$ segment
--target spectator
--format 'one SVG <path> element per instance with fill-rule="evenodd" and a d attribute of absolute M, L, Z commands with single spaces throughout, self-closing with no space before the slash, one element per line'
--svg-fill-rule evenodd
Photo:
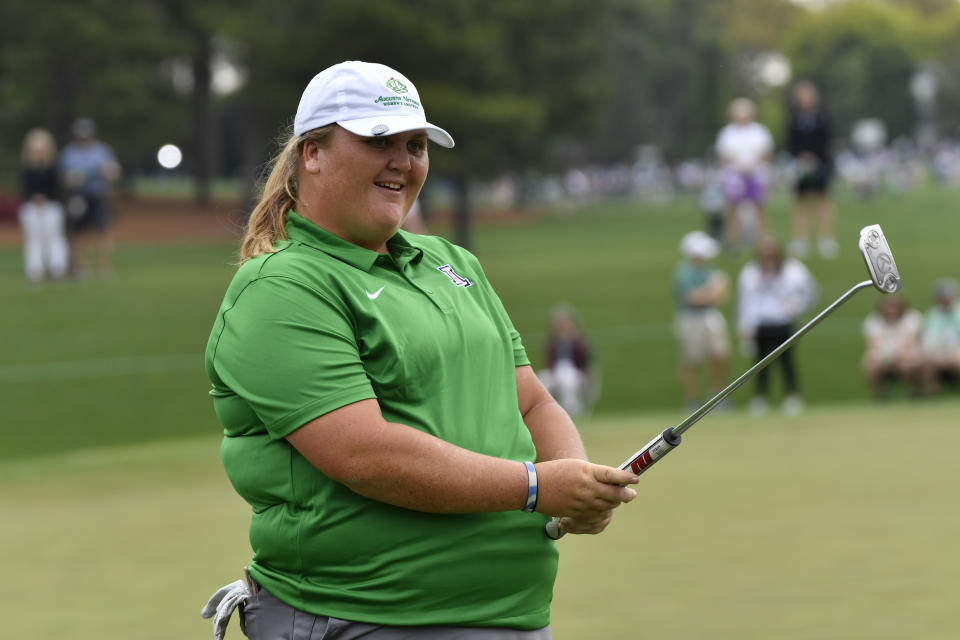
<path fill-rule="evenodd" d="M 96 247 L 98 256 L 97 265 L 100 274 L 107 275 L 111 272 L 111 239 L 109 231 L 111 183 L 119 179 L 120 169 L 111 147 L 96 139 L 95 125 L 90 119 L 79 119 L 72 126 L 73 142 L 64 148 L 60 161 L 61 180 L 66 190 L 69 233 L 74 272 L 77 277 L 84 277 L 89 271 L 87 252 L 91 241 Z"/>
<path fill-rule="evenodd" d="M 829 196 L 829 186 L 833 171 L 832 160 L 829 147 L 831 136 L 830 121 L 827 113 L 820 103 L 819 93 L 815 85 L 808 81 L 800 81 L 794 88 L 793 103 L 788 126 L 788 151 L 793 158 L 796 173 L 794 186 L 795 198 L 794 202 L 793 237 L 790 247 L 793 254 L 804 258 L 808 253 L 811 218 L 816 215 L 819 222 L 818 251 L 825 258 L 833 258 L 837 254 L 838 246 L 833 236 L 833 206 Z"/>
<path fill-rule="evenodd" d="M 863 332 L 866 342 L 866 350 L 863 360 L 863 369 L 875 398 L 884 400 L 888 395 L 887 383 L 896 380 L 902 380 L 907 384 L 911 393 L 918 392 L 920 367 L 919 341 L 923 318 L 919 312 L 909 307 L 904 299 L 898 296 L 885 296 L 879 300 L 876 311 L 869 314 L 863 324 Z"/>
<path fill-rule="evenodd" d="M 784 257 L 780 245 L 770 237 L 759 242 L 757 259 L 746 264 L 738 276 L 738 327 L 743 353 L 755 355 L 757 363 L 778 347 L 794 333 L 794 321 L 811 307 L 817 295 L 817 285 L 808 269 L 796 259 Z M 786 393 L 782 406 L 783 413 L 794 415 L 802 412 L 804 405 L 800 391 L 791 347 L 778 358 L 783 373 Z M 751 412 L 759 415 L 768 411 L 769 367 L 757 373 L 756 394 L 750 404 Z"/>
<path fill-rule="evenodd" d="M 758 237 L 763 234 L 765 226 L 766 189 L 769 178 L 769 167 L 774 147 L 773 137 L 765 126 L 755 121 L 756 105 L 748 98 L 738 98 L 732 102 L 729 108 L 730 123 L 724 126 L 719 133 L 716 143 L 716 151 L 723 170 L 723 181 L 728 203 L 727 245 L 735 249 L 743 240 L 739 216 L 741 206 L 745 203 L 751 203 L 756 211 L 755 231 Z"/>
<path fill-rule="evenodd" d="M 547 368 L 538 372 L 538 376 L 549 392 L 570 415 L 575 416 L 589 412 L 596 397 L 596 384 L 590 368 L 591 360 L 591 350 L 582 330 L 574 309 L 568 305 L 559 305 L 551 313 L 550 333 L 547 345 Z"/>
<path fill-rule="evenodd" d="M 66 274 L 68 266 L 68 249 L 64 225 L 64 211 L 59 199 L 55 138 L 47 130 L 38 128 L 28 131 L 23 142 L 21 176 L 23 202 L 19 210 L 19 217 L 24 239 L 24 265 L 27 279 L 35 284 L 47 278 L 60 279 Z"/>
<path fill-rule="evenodd" d="M 710 237 L 719 242 L 723 242 L 724 236 L 724 220 L 728 203 L 721 178 L 718 172 L 711 169 L 706 172 L 706 176 L 698 200 L 701 210 L 704 213 L 707 231 Z"/>
<path fill-rule="evenodd" d="M 688 408 L 695 408 L 701 404 L 699 389 L 699 373 L 704 364 L 710 363 L 710 397 L 722 389 L 726 380 L 730 351 L 730 343 L 725 319 L 717 307 L 728 299 L 728 279 L 725 273 L 708 264 L 718 254 L 717 241 L 701 231 L 687 233 L 682 239 L 680 247 L 684 260 L 679 263 L 674 273 L 674 288 L 676 303 L 675 333 L 680 344 L 681 357 L 680 370 L 685 402 Z"/>
<path fill-rule="evenodd" d="M 928 393 L 934 393 L 938 391 L 941 382 L 948 381 L 960 384 L 960 305 L 956 304 L 957 292 L 957 282 L 951 279 L 941 279 L 934 286 L 935 306 L 928 310 L 925 315 L 921 337 L 921 345 L 923 361 L 922 369 L 925 386 Z"/>

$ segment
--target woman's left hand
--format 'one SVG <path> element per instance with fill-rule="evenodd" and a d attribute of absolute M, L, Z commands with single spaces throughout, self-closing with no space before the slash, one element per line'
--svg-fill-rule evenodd
<path fill-rule="evenodd" d="M 561 528 L 564 533 L 577 534 L 598 534 L 605 530 L 611 521 L 613 516 L 613 508 L 602 513 L 595 519 L 581 519 L 569 517 L 563 517 L 561 520 Z"/>

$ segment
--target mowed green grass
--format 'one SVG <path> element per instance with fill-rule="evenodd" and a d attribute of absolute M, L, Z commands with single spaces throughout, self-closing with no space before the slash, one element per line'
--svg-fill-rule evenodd
<path fill-rule="evenodd" d="M 0 404 L 3 408 L 0 459 L 94 446 L 214 433 L 218 430 L 202 368 L 203 351 L 217 308 L 234 269 L 236 239 L 185 244 L 153 242 L 118 246 L 114 278 L 31 289 L 24 284 L 18 247 L 0 247 L 0 296 L 5 306 L 0 318 Z M 504 222 L 477 221 L 473 246 L 523 337 L 535 366 L 542 363 L 548 311 L 559 301 L 571 302 L 580 310 L 602 374 L 602 393 L 597 413 L 664 409 L 680 406 L 681 395 L 676 376 L 676 347 L 671 328 L 673 313 L 671 279 L 682 235 L 704 223 L 692 196 L 661 205 L 626 202 L 605 203 Z M 842 255 L 832 262 L 813 257 L 808 263 L 821 284 L 820 309 L 867 275 L 855 246 L 860 227 L 875 222 L 883 224 L 904 277 L 904 292 L 918 307 L 927 308 L 934 278 L 960 274 L 956 248 L 960 237 L 960 216 L 955 215 L 958 191 L 931 186 L 902 196 L 882 195 L 868 202 L 840 191 L 838 225 Z M 860 322 L 881 295 L 870 289 L 859 294 L 806 337 L 797 348 L 802 385 L 811 405 L 865 400 L 868 393 L 858 367 L 863 347 Z M 771 204 L 771 226 L 780 237 L 786 237 L 790 205 L 782 192 Z M 717 264 L 734 276 L 747 257 L 724 257 Z M 750 364 L 736 356 L 730 371 L 731 380 Z M 734 395 L 740 406 L 750 393 L 748 387 Z M 450 228 L 437 223 L 435 231 L 449 236 Z M 724 309 L 733 322 L 733 300 Z"/>
<path fill-rule="evenodd" d="M 684 233 L 703 226 L 703 216 L 692 198 L 681 198 L 669 204 L 608 203 L 587 208 L 574 215 L 554 215 L 547 222 L 486 230 L 477 234 L 476 251 L 523 337 L 536 364 L 542 362 L 548 312 L 559 301 L 571 302 L 580 312 L 604 376 L 599 411 L 678 406 L 682 400 L 676 372 L 677 349 L 671 324 L 674 312 L 672 273 L 679 259 L 678 244 Z M 932 282 L 944 276 L 960 278 L 960 216 L 956 215 L 960 191 L 932 186 L 899 196 L 884 194 L 866 201 L 841 188 L 837 195 L 837 236 L 842 252 L 836 260 L 824 260 L 815 254 L 805 261 L 819 284 L 820 296 L 811 317 L 855 284 L 870 278 L 857 247 L 860 229 L 868 224 L 881 223 L 903 277 L 903 295 L 922 311 L 932 305 Z M 861 401 L 869 395 L 859 367 L 863 351 L 862 322 L 882 294 L 872 289 L 860 292 L 808 335 L 795 347 L 802 388 L 808 399 L 817 403 Z M 782 191 L 771 201 L 769 215 L 771 231 L 781 240 L 790 239 L 790 204 Z M 715 263 L 729 274 L 732 282 L 749 256 L 721 256 Z M 732 336 L 735 326 L 735 295 L 723 307 Z M 736 354 L 731 365 L 730 380 L 752 364 Z M 751 385 L 734 396 L 740 406 L 749 397 Z M 781 393 L 779 374 L 775 374 L 773 393 Z"/>
<path fill-rule="evenodd" d="M 0 459 L 98 445 L 161 439 L 192 434 L 213 434 L 219 429 L 207 392 L 210 387 L 203 370 L 203 354 L 211 327 L 234 266 L 236 243 L 230 238 L 214 244 L 130 245 L 117 248 L 115 275 L 109 279 L 51 285 L 32 290 L 22 282 L 18 252 L 5 247 L 0 254 L 0 294 L 8 303 L 0 317 L 0 332 L 5 338 L 0 364 L 0 404 L 4 412 L 0 440 Z"/>
<path fill-rule="evenodd" d="M 908 405 L 815 408 L 799 418 L 751 418 L 738 413 L 709 416 L 685 435 L 683 446 L 643 476 L 637 500 L 619 510 L 611 527 L 602 536 L 563 538 L 553 617 L 555 638 L 665 637 L 675 639 L 945 639 L 958 637 L 956 604 L 960 596 L 960 562 L 954 550 L 960 532 L 955 453 L 960 447 L 959 402 L 947 401 Z M 209 622 L 199 619 L 199 607 L 217 587 L 235 579 L 250 555 L 246 540 L 248 509 L 231 490 L 218 461 L 216 436 L 108 447 L 9 461 L 0 468 L 0 548 L 5 550 L 4 575 L 8 588 L 0 602 L 5 637 L 71 640 L 209 638 Z M 583 428 L 592 458 L 616 464 L 679 416 L 673 411 L 657 414 L 621 414 L 595 418 Z M 227 638 L 242 638 L 234 620 Z"/>

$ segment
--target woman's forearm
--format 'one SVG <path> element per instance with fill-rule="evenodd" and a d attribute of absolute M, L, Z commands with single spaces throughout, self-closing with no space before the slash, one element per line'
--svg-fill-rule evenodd
<path fill-rule="evenodd" d="M 288 436 L 287 440 L 324 474 L 366 497 L 398 506 L 426 512 L 455 513 L 502 511 L 523 508 L 527 494 L 527 470 L 521 462 L 491 457 L 464 449 L 408 426 L 384 420 L 375 400 L 370 400 L 352 404 L 310 422 Z"/>
<path fill-rule="evenodd" d="M 469 451 L 408 426 L 384 421 L 377 400 L 364 400 L 338 409 L 312 421 L 287 436 L 287 440 L 315 466 L 330 478 L 371 499 L 418 511 L 437 513 L 472 513 L 519 510 L 528 502 L 529 472 L 522 462 L 497 458 Z M 604 528 L 613 507 L 636 497 L 635 491 L 622 485 L 637 482 L 634 474 L 586 462 L 579 439 L 534 437 L 539 450 L 553 451 L 555 456 L 572 459 L 537 460 L 538 485 L 536 511 L 550 515 L 565 515 L 585 524 L 578 532 L 596 533 Z M 543 419 L 550 414 L 538 412 Z"/>

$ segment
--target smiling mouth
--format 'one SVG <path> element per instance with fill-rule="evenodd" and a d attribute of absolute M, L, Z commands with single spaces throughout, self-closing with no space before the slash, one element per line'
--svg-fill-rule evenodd
<path fill-rule="evenodd" d="M 387 189 L 394 192 L 399 192 L 403 188 L 403 184 L 392 182 L 375 182 L 374 184 L 379 187 Z"/>

